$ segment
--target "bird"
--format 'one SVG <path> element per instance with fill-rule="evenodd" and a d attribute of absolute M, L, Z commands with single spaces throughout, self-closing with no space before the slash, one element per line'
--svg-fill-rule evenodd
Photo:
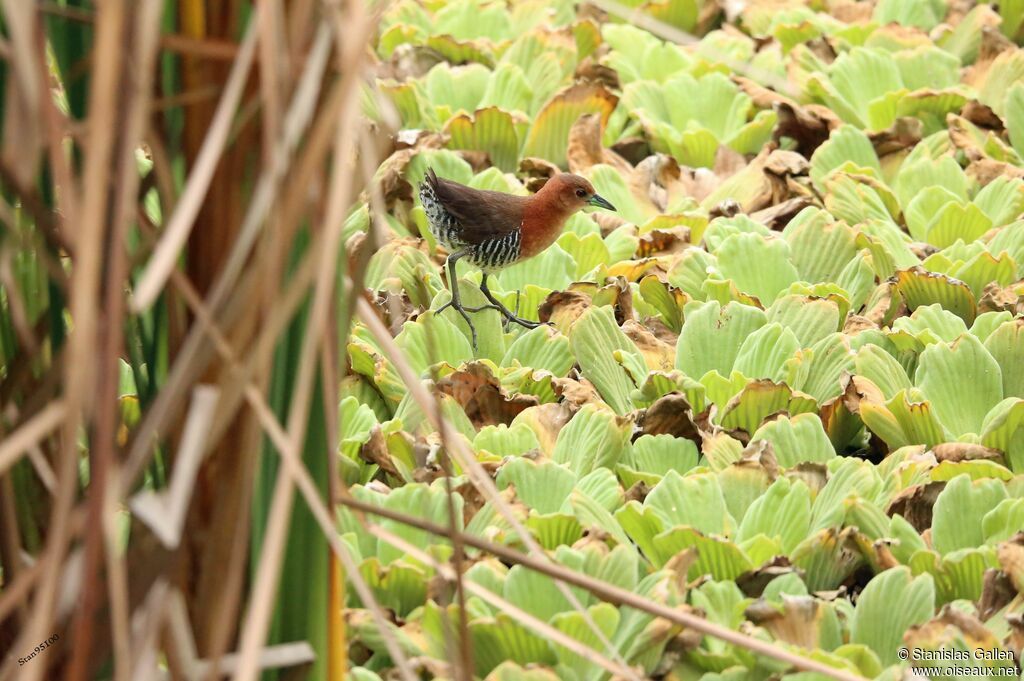
<path fill-rule="evenodd" d="M 477 345 L 477 334 L 468 313 L 489 309 L 497 310 L 507 321 L 532 329 L 541 324 L 519 317 L 504 306 L 489 290 L 487 277 L 510 265 L 540 254 L 558 238 L 567 219 L 583 207 L 590 206 L 615 211 L 615 206 L 598 194 L 587 179 L 575 174 L 563 173 L 553 175 L 533 196 L 519 196 L 496 191 L 480 190 L 437 176 L 433 169 L 428 167 L 423 181 L 419 186 L 419 196 L 432 234 L 449 252 L 446 263 L 452 299 L 437 310 L 437 315 L 449 306 L 457 310 L 470 328 L 474 352 Z M 479 307 L 464 307 L 460 300 L 455 269 L 457 262 L 463 259 L 482 271 L 480 290 L 490 303 Z"/>

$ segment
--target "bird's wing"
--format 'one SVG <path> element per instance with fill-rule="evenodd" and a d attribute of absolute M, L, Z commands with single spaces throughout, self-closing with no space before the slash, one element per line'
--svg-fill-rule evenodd
<path fill-rule="evenodd" d="M 460 228 L 460 238 L 468 243 L 474 244 L 504 235 L 520 227 L 527 198 L 493 191 L 477 190 L 436 176 L 429 168 L 425 180 L 433 190 L 435 195 L 446 211 L 458 221 Z"/>

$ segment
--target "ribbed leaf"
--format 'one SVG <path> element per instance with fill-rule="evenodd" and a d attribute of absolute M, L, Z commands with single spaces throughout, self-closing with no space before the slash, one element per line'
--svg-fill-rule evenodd
<path fill-rule="evenodd" d="M 979 89 L 978 99 L 992 108 L 1004 121 L 1008 121 L 1011 101 L 1015 102 L 1019 95 L 1015 94 L 1012 98 L 1008 96 L 1014 85 L 1024 82 L 1024 54 L 1017 50 L 1008 50 L 997 55 L 988 69 L 983 82 Z"/>
<path fill-rule="evenodd" d="M 1002 376 L 1002 397 L 1011 397 L 1024 398 L 1024 321 L 1017 319 L 1002 324 L 995 329 L 984 342 L 985 347 L 989 352 L 1000 368 Z"/>
<path fill-rule="evenodd" d="M 788 361 L 785 372 L 785 382 L 794 389 L 812 397 L 820 404 L 839 396 L 843 389 L 842 378 L 853 369 L 853 354 L 846 336 L 837 332 L 824 337 L 811 347 L 796 353 L 795 357 Z"/>
<path fill-rule="evenodd" d="M 533 95 L 531 86 L 523 71 L 518 65 L 504 61 L 496 67 L 492 73 L 482 96 L 479 106 L 483 108 L 492 107 L 508 112 L 529 112 Z M 518 154 L 519 147 L 515 149 Z"/>
<path fill-rule="evenodd" d="M 473 351 L 468 337 L 469 329 L 464 333 L 442 313 L 440 317 L 430 310 L 418 317 L 415 322 L 406 322 L 395 340 L 398 347 L 402 349 L 416 370 L 422 373 L 429 367 L 440 362 L 446 362 L 454 367 L 473 357 Z"/>
<path fill-rule="evenodd" d="M 551 550 L 563 545 L 571 545 L 581 538 L 584 529 L 574 515 L 565 513 L 552 513 L 543 515 L 531 514 L 527 520 L 526 525 L 541 546 L 546 549 Z"/>
<path fill-rule="evenodd" d="M 553 244 L 540 255 L 521 261 L 502 270 L 496 277 L 504 291 L 524 291 L 528 285 L 555 290 L 561 290 L 567 288 L 574 278 L 577 267 L 572 257 L 557 244 Z M 534 318 L 530 316 L 535 314 L 535 309 L 524 305 L 523 310 L 526 318 Z"/>
<path fill-rule="evenodd" d="M 937 247 L 943 248 L 954 243 L 959 239 L 969 242 L 978 239 L 992 227 L 992 221 L 974 204 L 963 205 L 955 203 L 947 203 L 930 222 L 927 228 L 925 241 Z"/>
<path fill-rule="evenodd" d="M 1002 378 L 1000 368 L 996 361 L 973 334 L 965 334 L 951 344 L 937 343 L 931 345 L 921 354 L 916 378 L 918 385 L 931 402 L 943 426 L 958 436 L 968 433 L 981 434 L 983 421 L 988 413 L 1002 398 Z"/>
<path fill-rule="evenodd" d="M 841 322 L 839 306 L 834 300 L 795 295 L 785 295 L 778 298 L 766 311 L 768 322 L 778 322 L 793 332 L 800 343 L 800 347 L 809 347 L 840 328 Z"/>
<path fill-rule="evenodd" d="M 736 234 L 726 239 L 716 251 L 719 269 L 723 277 L 730 279 L 744 292 L 754 295 L 765 305 L 770 305 L 779 293 L 800 277 L 789 259 L 789 248 L 785 241 L 777 239 L 766 239 L 756 234 Z M 754 262 L 758 263 L 757 268 L 749 265 Z"/>
<path fill-rule="evenodd" d="M 629 422 L 617 416 L 605 407 L 592 404 L 587 404 L 563 427 L 559 434 L 552 458 L 557 463 L 564 463 L 578 476 L 583 476 L 600 467 L 611 467 L 621 459 L 628 444 L 631 430 Z"/>
<path fill-rule="evenodd" d="M 982 519 L 1008 497 L 1004 484 L 997 480 L 986 480 L 972 481 L 968 475 L 960 475 L 947 483 L 935 502 L 933 510 L 932 533 L 932 544 L 942 556 L 959 549 L 971 548 L 982 545 L 985 540 Z"/>
<path fill-rule="evenodd" d="M 628 396 L 637 387 L 632 376 L 642 376 L 646 374 L 641 355 L 633 343 L 616 324 L 610 308 L 594 306 L 587 309 L 574 324 L 570 332 L 571 346 L 585 377 L 592 381 L 607 403 L 619 414 L 625 414 L 632 408 Z M 622 353 L 625 364 L 615 358 L 617 352 Z"/>
<path fill-rule="evenodd" d="M 531 665 L 527 668 L 510 661 L 504 661 L 492 670 L 484 681 L 559 681 L 558 675 L 552 670 Z"/>
<path fill-rule="evenodd" d="M 809 488 L 800 480 L 793 481 L 781 476 L 768 489 L 764 494 L 754 501 L 743 517 L 736 535 L 737 541 L 744 542 L 758 535 L 762 535 L 779 541 L 784 551 L 791 552 L 807 535 L 810 529 L 811 497 Z"/>
<path fill-rule="evenodd" d="M 696 445 L 693 441 L 666 434 L 660 435 L 643 435 L 633 443 L 631 461 L 640 470 L 663 476 L 672 470 L 682 474 L 696 466 L 698 461 L 698 453 Z"/>
<path fill-rule="evenodd" d="M 998 449 L 1004 452 L 1011 469 L 1017 474 L 1024 472 L 1024 400 L 1016 398 L 1006 398 L 986 415 L 981 438 L 982 445 Z"/>
<path fill-rule="evenodd" d="M 892 399 L 898 392 L 910 389 L 912 385 L 904 369 L 891 354 L 874 344 L 869 344 L 860 348 L 856 355 L 855 366 L 856 374 L 871 380 L 881 391 L 886 400 Z"/>
<path fill-rule="evenodd" d="M 487 153 L 493 165 L 508 173 L 516 169 L 520 144 L 515 123 L 511 114 L 494 107 L 478 109 L 474 114 L 463 113 L 449 120 L 445 127 L 444 131 L 449 137 L 448 147 L 454 149 L 475 150 Z"/>
<path fill-rule="evenodd" d="M 966 284 L 941 274 L 931 273 L 918 266 L 910 269 L 897 272 L 897 289 L 903 297 L 910 309 L 914 310 L 921 306 L 935 303 L 958 316 L 968 324 L 972 323 L 976 315 L 976 306 L 973 293 Z"/>
<path fill-rule="evenodd" d="M 822 219 L 806 219 L 793 226 L 804 215 L 816 215 L 810 212 L 818 209 L 808 208 L 787 225 L 784 236 L 791 248 L 791 260 L 797 269 L 800 278 L 811 283 L 834 280 L 843 268 L 856 254 L 858 249 L 855 240 L 855 232 L 843 223 L 829 221 L 826 213 L 819 211 L 817 215 L 821 215 Z"/>
<path fill-rule="evenodd" d="M 808 536 L 790 552 L 791 563 L 801 569 L 805 575 L 804 580 L 809 591 L 827 590 L 836 588 L 864 562 L 862 556 L 854 549 L 855 545 L 849 537 L 849 532 L 841 533 L 835 528 L 818 531 Z"/>
<path fill-rule="evenodd" d="M 528 134 L 523 151 L 524 156 L 542 158 L 564 167 L 566 162 L 566 154 L 569 130 L 581 115 L 595 112 L 601 116 L 602 125 L 606 124 L 609 116 L 617 103 L 617 98 L 601 86 L 577 84 L 570 87 L 554 96 L 537 114 Z"/>
<path fill-rule="evenodd" d="M 676 367 L 692 378 L 700 378 L 709 371 L 716 370 L 725 376 L 730 373 L 743 342 L 748 335 L 766 323 L 766 316 L 760 309 L 736 303 L 730 303 L 724 307 L 715 301 L 705 303 L 692 303 L 684 309 L 685 322 L 677 344 Z"/>
<path fill-rule="evenodd" d="M 446 525 L 449 521 L 449 498 L 442 484 L 429 486 L 422 483 L 414 483 L 395 489 L 383 499 L 382 507 L 398 512 L 403 512 L 414 507 L 420 517 L 441 525 Z M 382 519 L 380 525 L 394 534 L 416 546 L 426 548 L 434 545 L 451 546 L 447 539 L 397 521 Z M 404 557 L 406 552 L 382 540 L 378 540 L 377 555 L 383 565 L 388 565 Z M 461 530 L 462 506 L 462 497 L 456 493 L 451 498 L 457 521 L 457 529 Z"/>
<path fill-rule="evenodd" d="M 555 628 L 591 648 L 601 650 L 602 646 L 597 634 L 580 612 L 566 612 L 555 616 L 551 622 Z M 552 643 L 552 647 L 560 663 L 575 672 L 580 679 L 593 678 L 600 675 L 602 669 L 587 658 L 571 651 L 565 647 Z M 600 603 L 590 607 L 587 611 L 592 621 L 607 639 L 612 636 L 619 624 L 620 614 L 617 608 L 607 603 Z"/>
<path fill-rule="evenodd" d="M 728 430 L 739 429 L 751 434 L 756 431 L 765 418 L 772 414 L 784 412 L 794 415 L 817 409 L 814 400 L 801 394 L 795 394 L 787 385 L 764 380 L 757 380 L 749 383 L 731 400 L 722 412 L 720 418 L 720 425 Z"/>
<path fill-rule="evenodd" d="M 1001 253 L 998 258 L 986 251 L 981 251 L 961 266 L 955 268 L 951 273 L 954 277 L 962 281 L 970 287 L 976 298 L 981 298 L 987 285 L 994 282 L 1001 287 L 1010 285 L 1015 277 L 1016 265 L 1007 253 Z"/>
<path fill-rule="evenodd" d="M 564 377 L 576 362 L 570 350 L 570 340 L 548 326 L 542 326 L 522 334 L 509 346 L 501 362 L 501 366 L 512 366 L 517 363 L 525 367 L 548 371 L 559 377 Z"/>
<path fill-rule="evenodd" d="M 715 580 L 732 580 L 751 569 L 755 566 L 739 547 L 730 540 L 720 537 L 709 537 L 690 527 L 675 527 L 654 538 L 654 543 L 663 556 L 673 556 L 686 549 L 695 549 L 697 558 L 689 568 L 688 578 L 694 580 L 706 575 Z"/>
<path fill-rule="evenodd" d="M 514 423 L 510 426 L 500 424 L 481 428 L 473 442 L 474 448 L 478 451 L 485 450 L 501 456 L 518 455 L 540 446 L 535 435 L 524 423 Z"/>
<path fill-rule="evenodd" d="M 558 240 L 558 245 L 572 257 L 577 265 L 573 277 L 577 280 L 582 280 L 585 275 L 601 265 L 611 265 L 611 258 L 607 247 L 598 233 L 591 233 L 584 236 L 569 232 L 565 232 Z"/>
<path fill-rule="evenodd" d="M 515 486 L 517 498 L 530 509 L 542 514 L 550 514 L 559 511 L 575 485 L 577 477 L 568 468 L 550 461 L 534 462 L 525 458 L 514 458 L 500 468 L 496 481 L 500 489 L 510 484 Z"/>
<path fill-rule="evenodd" d="M 1018 178 L 998 177 L 979 190 L 972 201 L 992 220 L 994 226 L 1003 226 L 1024 212 L 1024 180 Z M 1024 85 L 1017 85 L 1012 91 L 1019 92 L 1020 106 L 1024 108 Z M 1020 122 L 1024 126 L 1024 119 Z"/>
<path fill-rule="evenodd" d="M 638 80 L 651 80 L 661 83 L 680 72 L 688 70 L 692 58 L 675 44 L 662 42 L 650 33 L 639 28 L 625 23 L 607 23 L 602 26 L 602 34 L 606 44 L 613 49 L 602 59 L 603 63 L 615 69 L 622 83 L 626 84 Z"/>
<path fill-rule="evenodd" d="M 525 665 L 532 663 L 554 665 L 556 659 L 548 644 L 547 640 L 533 633 L 514 620 L 511 616 L 500 613 L 493 619 L 472 619 L 469 624 L 469 630 L 473 645 L 474 659 L 477 674 L 486 675 L 501 664 L 509 661 Z M 561 594 L 555 590 L 554 595 L 561 598 Z"/>
<path fill-rule="evenodd" d="M 721 488 L 715 476 L 707 474 L 694 475 L 682 477 L 674 471 L 669 471 L 662 480 L 647 497 L 643 506 L 652 510 L 661 520 L 665 527 L 688 526 L 707 534 L 726 535 L 735 524 L 727 509 Z"/>
<path fill-rule="evenodd" d="M 875 576 L 860 595 L 851 625 L 851 642 L 868 645 L 886 665 L 898 662 L 897 650 L 902 643 L 904 633 L 912 626 L 924 623 L 933 616 L 935 605 L 935 585 L 930 575 L 921 575 L 912 579 L 909 568 L 899 566 Z"/>
<path fill-rule="evenodd" d="M 881 169 L 877 155 L 866 135 L 855 126 L 845 125 L 833 130 L 828 140 L 816 149 L 811 158 L 810 176 L 816 187 L 822 188 L 824 179 L 830 172 L 851 161 L 861 167 L 873 169 L 880 173 Z"/>
<path fill-rule="evenodd" d="M 817 414 L 801 414 L 791 418 L 784 416 L 764 424 L 752 434 L 751 441 L 766 440 L 772 444 L 778 464 L 786 469 L 802 462 L 813 462 L 824 463 L 835 457 L 835 453 Z"/>
<path fill-rule="evenodd" d="M 980 598 L 983 590 L 985 571 L 1000 567 L 994 551 L 990 546 L 956 551 L 940 558 L 934 551 L 920 551 L 914 554 L 909 562 L 909 566 L 915 575 L 927 573 L 934 579 L 937 605 L 944 605 L 955 600 L 976 601 Z"/>
<path fill-rule="evenodd" d="M 929 30 L 935 27 L 945 17 L 946 5 L 940 0 L 881 0 L 875 7 L 872 18 L 880 24 L 897 23 L 906 26 L 911 26 Z"/>
<path fill-rule="evenodd" d="M 946 433 L 930 402 L 912 399 L 910 395 L 916 391 L 900 391 L 892 398 L 883 404 L 869 401 L 862 402 L 860 406 L 860 415 L 868 429 L 883 440 L 892 450 L 909 445 L 922 444 L 933 446 L 947 440 Z"/>

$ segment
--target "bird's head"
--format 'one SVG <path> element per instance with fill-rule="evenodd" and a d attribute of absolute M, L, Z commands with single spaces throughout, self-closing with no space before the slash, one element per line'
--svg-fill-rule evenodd
<path fill-rule="evenodd" d="M 615 207 L 608 201 L 597 194 L 593 186 L 587 179 L 574 174 L 562 173 L 551 178 L 541 190 L 547 194 L 569 212 L 574 212 L 588 205 L 615 211 Z"/>

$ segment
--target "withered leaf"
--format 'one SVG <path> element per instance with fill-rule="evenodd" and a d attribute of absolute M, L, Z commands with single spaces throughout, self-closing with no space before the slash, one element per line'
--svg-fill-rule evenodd
<path fill-rule="evenodd" d="M 933 508 L 939 494 L 945 487 L 946 482 L 933 482 L 921 485 L 915 485 L 898 492 L 885 511 L 889 516 L 899 514 L 919 532 L 923 532 L 931 527 Z"/>
<path fill-rule="evenodd" d="M 532 395 L 509 395 L 487 366 L 480 362 L 471 362 L 460 369 L 439 380 L 437 386 L 440 391 L 453 397 L 463 408 L 467 416 L 476 428 L 492 425 L 503 424 L 507 425 L 521 412 L 527 408 L 539 404 L 538 399 Z"/>

